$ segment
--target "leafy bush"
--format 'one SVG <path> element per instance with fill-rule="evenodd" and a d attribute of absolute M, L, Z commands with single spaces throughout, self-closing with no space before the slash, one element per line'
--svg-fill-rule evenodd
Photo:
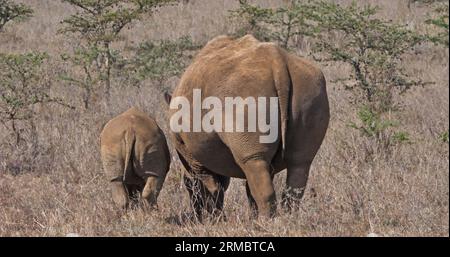
<path fill-rule="evenodd" d="M 390 118 L 385 118 L 386 114 L 397 110 L 402 94 L 412 87 L 429 84 L 406 73 L 403 67 L 402 62 L 405 55 L 413 50 L 415 46 L 427 41 L 427 37 L 419 34 L 403 25 L 376 18 L 379 8 L 371 5 L 360 6 L 355 2 L 349 5 L 341 5 L 327 1 L 292 1 L 288 7 L 269 9 L 251 5 L 247 1 L 239 0 L 240 5 L 238 9 L 231 12 L 231 18 L 240 18 L 242 22 L 240 32 L 257 33 L 260 39 L 277 41 L 283 48 L 293 48 L 295 37 L 307 37 L 312 44 L 313 58 L 324 63 L 335 62 L 347 64 L 351 69 L 349 76 L 338 80 L 348 90 L 352 92 L 352 102 L 358 111 L 359 126 L 353 123 L 352 127 L 356 128 L 361 131 L 363 135 L 375 138 L 381 142 L 388 135 L 384 131 L 394 126 Z M 407 134 L 400 132 L 388 133 L 394 141 L 401 142 L 409 141 Z"/>
<path fill-rule="evenodd" d="M 46 53 L 31 52 L 26 54 L 0 54 L 0 120 L 5 125 L 14 133 L 15 142 L 18 144 L 22 139 L 21 134 L 23 130 L 23 125 L 28 126 L 33 134 L 34 126 L 32 118 L 35 114 L 34 105 L 51 103 L 55 103 L 67 106 L 61 99 L 50 96 L 50 92 L 51 83 L 47 77 L 43 76 L 45 63 L 48 58 Z"/>
<path fill-rule="evenodd" d="M 346 63 L 351 69 L 352 73 L 347 77 L 340 80 L 346 89 L 351 90 L 353 97 L 353 103 L 357 106 L 363 106 L 357 117 L 363 125 L 359 129 L 364 131 L 364 135 L 376 138 L 383 146 L 388 147 L 391 140 L 398 142 L 408 142 L 410 137 L 404 132 L 394 132 L 390 134 L 384 131 L 393 126 L 391 119 L 383 120 L 387 113 L 398 110 L 397 104 L 401 99 L 401 95 L 412 87 L 429 84 L 406 73 L 402 65 L 403 57 L 417 45 L 425 42 L 427 38 L 409 29 L 405 26 L 376 18 L 379 7 L 368 5 L 360 7 L 354 2 L 348 6 L 344 6 L 323 1 L 312 3 L 312 13 L 311 18 L 316 22 L 320 32 L 314 35 L 316 42 L 314 49 L 316 58 L 322 61 L 326 61 Z M 334 40 L 337 35 L 341 36 L 344 40 Z"/>
<path fill-rule="evenodd" d="M 19 20 L 27 18 L 31 16 L 33 12 L 33 10 L 27 6 L 23 4 L 17 4 L 9 0 L 0 0 L 0 32 L 6 24 L 11 21 L 15 20 Z"/>
<path fill-rule="evenodd" d="M 352 128 L 357 129 L 363 136 L 374 139 L 382 146 L 385 150 L 394 144 L 399 143 L 405 143 L 410 142 L 409 133 L 402 131 L 395 131 L 394 129 L 398 127 L 399 123 L 378 113 L 373 112 L 370 108 L 364 106 L 357 112 L 358 119 L 358 123 L 350 122 L 349 126 Z"/>
<path fill-rule="evenodd" d="M 314 51 L 316 59 L 326 62 L 330 61 L 347 63 L 352 69 L 352 75 L 343 80 L 347 89 L 354 89 L 356 101 L 379 111 L 393 110 L 393 94 L 401 93 L 413 86 L 427 84 L 419 80 L 411 79 L 401 66 L 402 57 L 417 45 L 426 41 L 426 37 L 419 34 L 401 25 L 375 18 L 375 14 L 379 11 L 379 7 L 368 5 L 361 7 L 354 2 L 347 6 L 343 6 L 325 1 L 311 1 L 304 3 L 295 0 L 287 8 L 281 7 L 273 10 L 250 5 L 246 0 L 239 0 L 240 8 L 231 12 L 231 17 L 240 17 L 244 22 L 241 29 L 249 33 L 256 32 L 265 40 L 274 40 L 279 42 L 281 46 L 287 48 L 294 35 L 313 38 Z M 337 36 L 341 37 L 345 40 L 336 40 Z"/>
<path fill-rule="evenodd" d="M 82 101 L 85 109 L 89 108 L 94 95 L 96 95 L 101 84 L 105 79 L 105 75 L 102 71 L 102 58 L 101 50 L 94 46 L 89 47 L 83 47 L 75 48 L 73 53 L 70 55 L 66 54 L 61 55 L 62 60 L 69 66 L 68 70 L 60 74 L 60 80 L 67 82 L 71 85 L 82 89 Z"/>
<path fill-rule="evenodd" d="M 373 112 L 370 108 L 366 107 L 362 107 L 358 113 L 358 117 L 362 124 L 361 127 L 354 123 L 351 123 L 351 127 L 359 130 L 366 136 L 370 137 L 381 138 L 386 129 L 390 127 L 394 127 L 395 125 L 394 121 L 386 120 L 382 119 L 379 114 Z"/>
<path fill-rule="evenodd" d="M 444 132 L 439 135 L 439 139 L 444 143 L 449 143 L 449 131 L 446 131 Z"/>
<path fill-rule="evenodd" d="M 449 45 L 449 5 L 447 1 L 445 2 L 447 3 L 441 4 L 435 8 L 436 17 L 433 18 L 427 19 L 426 23 L 433 25 L 438 31 L 439 32 L 429 35 L 428 37 L 432 42 L 446 46 L 448 49 Z"/>
<path fill-rule="evenodd" d="M 322 61 L 344 62 L 352 68 L 352 73 L 344 83 L 346 88 L 354 91 L 356 102 L 367 106 L 375 112 L 383 112 L 393 110 L 395 106 L 393 100 L 394 94 L 401 94 L 411 87 L 426 84 L 422 81 L 412 79 L 410 75 L 406 74 L 401 64 L 403 55 L 411 50 L 417 45 L 425 41 L 425 37 L 401 25 L 395 24 L 390 21 L 386 21 L 373 17 L 380 8 L 367 5 L 361 8 L 354 2 L 348 7 L 322 1 L 314 4 L 314 10 L 313 19 L 317 22 L 321 32 L 316 34 L 317 41 L 314 50 Z M 337 34 L 341 35 L 344 40 L 333 40 Z"/>
<path fill-rule="evenodd" d="M 279 42 L 282 47 L 287 48 L 292 44 L 292 40 L 297 36 L 309 36 L 313 35 L 316 31 L 316 27 L 311 25 L 308 19 L 310 12 L 309 5 L 301 4 L 297 1 L 293 1 L 292 4 L 285 8 L 281 7 L 275 10 L 272 17 L 267 22 L 275 29 L 271 34 L 271 38 Z"/>
<path fill-rule="evenodd" d="M 192 58 L 191 52 L 201 47 L 193 43 L 190 37 L 183 37 L 174 41 L 166 40 L 156 41 L 158 42 L 148 41 L 143 43 L 139 46 L 133 59 L 129 63 L 129 68 L 133 77 L 138 81 L 149 79 L 156 81 L 159 88 L 165 90 L 163 83 L 169 78 L 175 76 L 179 76 L 190 62 Z"/>
<path fill-rule="evenodd" d="M 109 103 L 112 74 L 114 71 L 114 66 L 120 58 L 120 49 L 113 49 L 111 45 L 114 42 L 120 40 L 120 33 L 125 27 L 130 26 L 133 21 L 141 19 L 144 14 L 152 13 L 161 6 L 176 2 L 175 0 L 81 0 L 62 0 L 68 3 L 79 9 L 79 12 L 63 20 L 63 27 L 60 32 L 74 37 L 81 42 L 80 45 L 75 46 L 73 53 L 66 55 L 62 58 L 75 66 L 82 71 L 81 78 L 74 74 L 64 74 L 62 77 L 67 81 L 84 89 L 84 93 L 83 100 L 85 108 L 89 108 L 89 102 L 94 91 L 101 87 L 103 87 L 105 97 L 108 105 Z"/>
<path fill-rule="evenodd" d="M 241 37 L 244 34 L 252 34 L 257 38 L 263 41 L 276 41 L 284 48 L 289 48 L 293 46 L 295 37 L 300 36 L 309 36 L 313 34 L 316 28 L 310 24 L 308 19 L 310 12 L 310 5 L 301 3 L 298 1 L 294 1 L 287 7 L 281 7 L 273 9 L 250 5 L 247 0 L 239 0 L 240 5 L 238 9 L 230 11 L 230 18 L 240 21 L 239 25 L 240 27 L 236 34 Z"/>
<path fill-rule="evenodd" d="M 238 29 L 235 36 L 242 36 L 246 34 L 253 34 L 257 38 L 262 41 L 269 41 L 270 37 L 269 35 L 270 31 L 267 27 L 267 21 L 271 18 L 273 14 L 273 9 L 263 8 L 249 4 L 247 0 L 239 0 L 239 8 L 235 10 L 231 10 L 229 15 L 230 19 L 237 23 Z"/>
<path fill-rule="evenodd" d="M 395 142 L 400 143 L 410 143 L 411 141 L 409 133 L 402 131 L 397 131 L 399 132 L 395 132 L 392 137 Z"/>

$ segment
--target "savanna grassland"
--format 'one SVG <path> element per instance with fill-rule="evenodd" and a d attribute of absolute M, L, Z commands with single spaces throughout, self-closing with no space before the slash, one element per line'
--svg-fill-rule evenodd
<path fill-rule="evenodd" d="M 33 116 L 26 122 L 18 121 L 13 132 L 8 120 L 3 120 L 0 129 L 0 236 L 64 236 L 69 233 L 76 233 L 82 236 L 365 236 L 371 232 L 381 236 L 449 236 L 449 145 L 448 141 L 449 117 L 449 57 L 448 46 L 426 42 L 419 44 L 402 57 L 401 67 L 415 78 L 432 83 L 412 87 L 395 98 L 397 110 L 382 114 L 397 122 L 377 138 L 363 133 L 350 124 L 358 119 L 358 109 L 353 100 L 355 95 L 339 83 L 339 79 L 351 73 L 351 67 L 338 62 L 317 62 L 325 74 L 331 111 L 331 119 L 325 139 L 312 165 L 310 177 L 301 206 L 291 213 L 285 213 L 280 207 L 278 215 L 273 220 L 256 222 L 250 218 L 243 180 L 233 179 L 225 197 L 224 211 L 228 222 L 177 225 L 174 221 L 177 216 L 189 210 L 188 194 L 182 182 L 182 168 L 175 156 L 158 202 L 158 211 L 131 210 L 123 214 L 113 206 L 107 181 L 102 170 L 99 149 L 99 135 L 105 122 L 132 106 L 136 106 L 154 117 L 164 131 L 168 130 L 163 91 L 174 89 L 181 75 L 173 72 L 162 79 L 142 76 L 137 80 L 130 78 L 128 70 L 119 67 L 110 81 L 109 102 L 100 90 L 92 92 L 87 109 L 83 101 L 86 92 L 60 75 L 71 72 L 82 73 L 63 57 L 81 42 L 61 32 L 61 21 L 80 10 L 66 2 L 51 0 L 17 0 L 33 9 L 32 17 L 9 23 L 0 32 L 0 53 L 19 54 L 34 51 L 45 52 L 48 56 L 39 68 L 39 81 L 57 101 L 32 105 Z M 229 11 L 239 7 L 239 2 L 232 0 L 190 0 L 174 5 L 161 7 L 155 12 L 132 22 L 123 29 L 110 47 L 121 50 L 123 58 L 132 58 L 136 48 L 145 41 L 174 40 L 187 35 L 195 45 L 202 45 L 217 35 L 235 33 L 240 27 L 229 19 Z M 410 29 L 422 33 L 432 33 L 434 28 L 425 22 L 433 12 L 433 5 L 404 0 L 357 1 L 361 5 L 369 3 L 380 6 L 377 17 L 406 25 Z M 313 42 L 306 37 L 294 36 L 291 51 L 312 60 Z M 289 1 L 262 0 L 252 2 L 264 7 L 278 7 Z M 402 131 L 389 146 L 379 138 L 390 134 L 389 129 Z M 285 171 L 276 176 L 274 183 L 279 197 L 284 185 Z M 187 63 L 197 50 L 189 49 L 179 60 Z M 348 38 L 337 35 L 333 40 L 345 42 Z M 351 1 L 335 0 L 346 6 Z"/>

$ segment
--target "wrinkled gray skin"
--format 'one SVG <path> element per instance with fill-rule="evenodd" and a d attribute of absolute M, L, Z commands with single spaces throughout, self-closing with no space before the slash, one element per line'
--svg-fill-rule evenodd
<path fill-rule="evenodd" d="M 141 197 L 151 206 L 155 206 L 157 202 L 157 198 L 164 182 L 170 163 L 170 156 L 165 137 L 162 131 L 154 120 L 141 111 L 133 107 L 109 121 L 102 130 L 100 137 L 102 163 L 106 174 L 112 189 L 112 198 L 118 207 L 126 209 L 129 205 L 130 201 L 135 202 Z"/>
<path fill-rule="evenodd" d="M 274 44 L 260 42 L 250 35 L 237 39 L 221 36 L 210 41 L 199 53 L 183 75 L 180 82 L 173 93 L 173 97 L 184 96 L 191 102 L 191 114 L 193 89 L 197 88 L 202 90 L 202 99 L 211 96 L 219 97 L 224 104 L 224 97 L 275 97 L 279 97 L 279 129 L 278 138 L 275 143 L 266 144 L 258 142 L 261 132 L 194 132 L 171 133 L 172 141 L 187 172 L 184 181 L 191 197 L 191 203 L 197 215 L 201 217 L 202 208 L 211 213 L 218 213 L 222 210 L 224 194 L 229 184 L 230 177 L 243 178 L 247 180 L 246 188 L 249 201 L 254 214 L 263 217 L 272 217 L 276 210 L 276 198 L 272 181 L 275 174 L 287 168 L 286 189 L 283 194 L 282 204 L 289 209 L 301 200 L 307 181 L 310 167 L 326 133 L 330 116 L 324 76 L 319 68 L 307 61 L 285 51 Z M 166 102 L 170 102 L 172 96 L 166 94 Z M 177 111 L 169 110 L 169 117 Z M 202 117 L 208 110 L 202 110 Z M 245 120 L 249 119 L 245 113 Z"/>
<path fill-rule="evenodd" d="M 275 143 L 266 144 L 258 142 L 261 132 L 195 132 L 171 133 L 172 141 L 187 172 L 184 179 L 191 198 L 191 203 L 196 213 L 200 218 L 202 208 L 213 214 L 222 211 L 224 195 L 231 177 L 246 179 L 247 196 L 254 214 L 264 218 L 274 216 L 276 209 L 276 198 L 272 180 L 275 174 L 287 168 L 286 189 L 283 194 L 282 204 L 289 210 L 300 200 L 305 189 L 311 164 L 323 140 L 328 126 L 330 114 L 325 79 L 320 69 L 306 60 L 289 53 L 274 44 L 260 42 L 250 35 L 235 39 L 225 36 L 220 36 L 210 41 L 199 53 L 183 75 L 180 82 L 173 93 L 173 97 L 185 96 L 191 104 L 191 120 L 193 89 L 197 88 L 202 90 L 202 99 L 211 96 L 219 97 L 224 104 L 224 97 L 275 97 L 279 97 L 279 129 L 278 138 Z M 171 102 L 172 96 L 166 93 L 166 102 Z M 169 117 L 177 111 L 169 110 Z M 249 117 L 246 108 L 245 121 Z M 202 110 L 202 117 L 208 110 Z"/>

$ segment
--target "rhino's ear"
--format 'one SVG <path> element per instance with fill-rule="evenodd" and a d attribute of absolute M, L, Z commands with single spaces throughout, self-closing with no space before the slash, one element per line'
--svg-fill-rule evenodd
<path fill-rule="evenodd" d="M 167 105 L 171 105 L 170 104 L 172 97 L 167 91 L 163 93 L 165 94 L 164 95 L 165 101 L 167 104 Z"/>

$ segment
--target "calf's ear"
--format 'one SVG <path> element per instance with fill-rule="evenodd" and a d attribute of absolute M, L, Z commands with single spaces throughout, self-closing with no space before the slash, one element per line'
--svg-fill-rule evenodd
<path fill-rule="evenodd" d="M 171 105 L 170 104 L 172 97 L 167 91 L 163 93 L 165 94 L 164 95 L 165 101 L 167 104 L 167 105 Z"/>

